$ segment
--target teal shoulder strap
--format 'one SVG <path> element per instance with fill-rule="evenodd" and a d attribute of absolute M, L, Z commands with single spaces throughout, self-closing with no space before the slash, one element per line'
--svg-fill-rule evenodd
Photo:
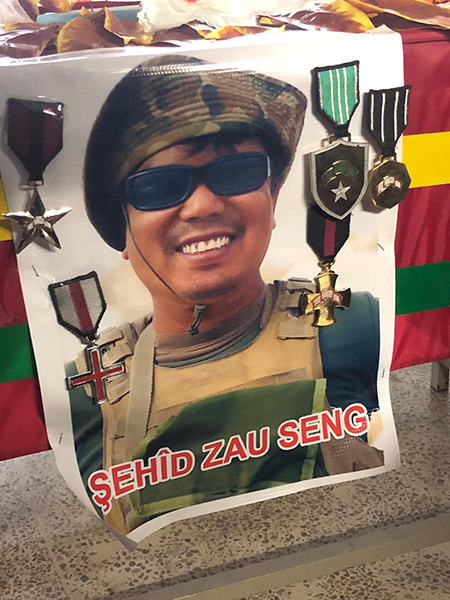
<path fill-rule="evenodd" d="M 341 311 L 336 311 L 336 323 L 331 326 L 319 328 L 319 339 L 324 376 L 327 380 L 327 398 L 331 406 L 344 408 L 350 404 L 361 401 L 370 411 L 378 409 L 377 381 L 380 345 L 379 301 L 367 292 L 359 292 L 352 294 L 351 308 Z"/>

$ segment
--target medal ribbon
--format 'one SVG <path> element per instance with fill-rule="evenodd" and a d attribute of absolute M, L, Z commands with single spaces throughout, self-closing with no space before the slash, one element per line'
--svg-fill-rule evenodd
<path fill-rule="evenodd" d="M 336 137 L 347 137 L 349 134 L 348 130 L 350 121 L 359 103 L 359 60 L 347 63 L 325 67 L 318 67 L 313 70 L 313 85 L 316 108 L 326 119 L 333 126 Z"/>
<path fill-rule="evenodd" d="M 63 327 L 89 343 L 95 340 L 98 327 L 101 319 L 106 309 L 106 302 L 103 295 L 97 273 L 93 271 L 85 275 L 69 280 L 50 285 L 49 291 L 57 316 L 58 321 Z"/>
<path fill-rule="evenodd" d="M 10 98 L 8 102 L 8 143 L 10 147 L 22 163 L 29 175 L 29 185 L 43 184 L 43 173 L 46 167 L 60 151 L 63 145 L 63 104 L 37 101 L 28 101 L 14 98 Z"/>
<path fill-rule="evenodd" d="M 88 385 L 91 387 L 91 395 L 96 403 L 101 403 L 108 400 L 106 382 L 112 377 L 124 374 L 126 370 L 124 361 L 112 362 L 105 366 L 102 361 L 103 347 L 96 344 L 98 327 L 106 309 L 106 304 L 97 273 L 93 271 L 87 274 L 68 280 L 52 284 L 48 287 L 51 299 L 54 306 L 58 322 L 67 330 L 81 338 L 88 345 L 85 349 L 86 372 L 79 372 L 66 378 L 67 389 L 70 390 Z"/>
<path fill-rule="evenodd" d="M 333 262 L 337 254 L 341 249 L 349 237 L 351 214 L 342 220 L 333 218 L 329 216 L 317 206 L 312 206 L 308 208 L 307 229 L 307 241 L 309 245 L 323 263 L 329 263 Z"/>
<path fill-rule="evenodd" d="M 406 128 L 408 119 L 408 103 L 411 86 L 400 87 L 382 90 L 370 90 L 368 93 L 368 129 L 381 148 L 383 157 L 391 157 L 395 156 L 395 148 L 400 137 Z"/>

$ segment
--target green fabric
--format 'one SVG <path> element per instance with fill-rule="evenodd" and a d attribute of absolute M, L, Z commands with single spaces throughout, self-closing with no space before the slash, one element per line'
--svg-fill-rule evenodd
<path fill-rule="evenodd" d="M 143 458 L 145 463 L 162 448 L 170 448 L 173 452 L 189 449 L 196 455 L 196 464 L 191 474 L 175 480 L 147 486 L 131 495 L 133 508 L 139 517 L 145 518 L 200 503 L 295 482 L 328 474 L 324 468 L 316 468 L 318 444 L 287 451 L 280 450 L 277 445 L 277 429 L 281 423 L 323 410 L 325 387 L 325 380 L 299 381 L 276 386 L 240 390 L 219 395 L 188 405 L 176 416 L 169 419 L 160 427 L 152 432 L 139 444 L 133 459 Z M 247 432 L 270 426 L 270 450 L 264 456 L 241 461 L 237 457 L 228 465 L 202 472 L 200 466 L 206 454 L 202 452 L 203 444 L 220 439 L 227 440 L 238 433 L 245 442 Z"/>
<path fill-rule="evenodd" d="M 3 383 L 35 377 L 36 373 L 32 350 L 30 335 L 28 325 L 23 324 L 21 325 L 9 326 L 0 328 L 0 363 L 2 367 L 0 371 L 0 383 Z"/>
<path fill-rule="evenodd" d="M 70 401 L 72 424 L 74 435 L 75 450 L 80 471 L 86 489 L 88 489 L 87 483 L 90 475 L 95 471 L 103 469 L 103 419 L 100 405 L 94 402 L 93 398 L 86 393 L 87 386 L 80 386 L 70 390 Z M 66 377 L 72 376 L 78 373 L 75 363 L 73 362 L 66 365 Z M 101 514 L 101 510 L 97 505 L 93 504 L 99 514 Z"/>
<path fill-rule="evenodd" d="M 450 306 L 450 261 L 442 262 L 396 269 L 396 287 L 397 291 L 396 300 L 396 314 L 401 315 L 448 307 Z"/>
<path fill-rule="evenodd" d="M 307 456 L 303 464 L 301 481 L 311 479 L 315 477 L 316 459 L 317 452 L 319 445 L 315 444 L 308 447 Z M 316 382 L 313 399 L 313 404 L 311 414 L 323 411 L 326 386 L 326 380 L 324 379 L 316 380 Z"/>
<path fill-rule="evenodd" d="M 319 78 L 320 96 L 319 98 L 320 106 L 331 119 L 338 125 L 343 125 L 348 122 L 358 101 L 357 86 L 357 65 L 350 66 L 319 71 Z"/>

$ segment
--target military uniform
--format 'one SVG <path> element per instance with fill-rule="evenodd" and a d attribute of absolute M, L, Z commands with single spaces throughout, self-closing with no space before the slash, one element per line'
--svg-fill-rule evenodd
<path fill-rule="evenodd" d="M 107 381 L 108 401 L 102 405 L 103 455 L 101 465 L 90 465 L 89 472 L 139 458 L 146 460 L 164 447 L 174 451 L 190 449 L 198 458 L 195 470 L 187 477 L 146 487 L 128 497 L 113 501 L 113 510 L 104 519 L 124 534 L 144 521 L 169 511 L 203 502 L 327 475 L 383 465 L 382 453 L 358 438 L 350 437 L 282 452 L 276 445 L 277 429 L 284 421 L 327 410 L 328 406 L 318 330 L 312 326 L 310 317 L 299 317 L 297 311 L 299 295 L 305 288 L 305 282 L 289 281 L 267 286 L 265 302 L 260 315 L 260 332 L 249 345 L 220 359 L 205 361 L 182 367 L 149 366 L 153 359 L 153 328 L 148 319 L 105 331 L 99 340 L 104 349 L 103 361 L 105 366 L 124 358 L 127 368 L 126 374 Z M 248 431 L 259 429 L 266 426 L 271 428 L 270 450 L 265 456 L 243 462 L 237 460 L 219 469 L 203 473 L 199 468 L 204 443 L 238 434 L 244 439 Z M 353 383 L 353 389 L 362 388 L 360 396 L 341 401 L 341 407 L 359 401 L 368 406 L 369 410 L 377 408 L 376 391 L 373 398 L 374 381 L 364 383 L 362 372 Z M 86 426 L 85 422 L 79 439 L 75 431 L 78 458 L 81 468 L 85 459 L 82 440 Z M 375 336 L 366 306 L 366 317 L 361 325 L 366 325 L 366 345 Z M 80 391 L 71 391 L 73 413 L 77 412 Z M 84 367 L 81 355 L 76 364 L 80 372 Z M 327 388 L 327 396 L 335 396 L 334 391 Z M 376 378 L 376 365 L 370 365 Z M 74 426 L 80 420 L 75 415 Z M 98 448 L 90 455 L 98 455 Z"/>
<path fill-rule="evenodd" d="M 179 365 L 159 363 L 151 318 L 111 329 L 101 335 L 104 367 L 124 359 L 127 373 L 110 379 L 106 384 L 108 401 L 96 407 L 81 387 L 70 391 L 77 457 L 85 485 L 91 472 L 130 460 L 147 459 L 162 449 L 193 451 L 198 459 L 194 470 L 185 477 L 149 486 L 115 501 L 106 520 L 123 534 L 156 515 L 195 504 L 331 474 L 383 465 L 382 454 L 355 437 L 283 451 L 276 446 L 277 429 L 283 421 L 323 411 L 328 405 L 345 407 L 358 400 L 370 409 L 377 409 L 376 384 L 378 357 L 378 316 L 368 295 L 353 299 L 351 324 L 343 314 L 344 332 L 337 322 L 327 333 L 312 327 L 312 318 L 298 315 L 299 297 L 306 283 L 291 280 L 266 287 L 263 306 L 258 316 L 257 327 L 245 332 L 236 345 L 221 354 L 209 352 L 200 359 Z M 288 174 L 300 139 L 307 102 L 303 93 L 291 84 L 263 74 L 210 64 L 193 57 L 172 55 L 155 57 L 131 70 L 112 90 L 101 109 L 92 130 L 86 152 L 84 189 L 88 217 L 105 242 L 117 250 L 125 249 L 127 224 L 122 185 L 147 159 L 161 151 L 194 138 L 226 133 L 259 139 L 269 157 L 273 189 L 281 187 Z M 200 469 L 204 443 L 238 434 L 244 439 L 247 432 L 270 426 L 270 450 L 262 456 L 248 460 L 234 460 L 221 468 L 204 471 Z M 68 367 L 68 376 L 85 368 L 82 357 Z M 361 335 L 353 347 L 352 341 L 359 324 Z M 355 315 L 359 303 L 363 308 L 361 316 Z M 149 257 L 142 258 L 153 272 Z M 363 360 L 369 346 L 370 358 Z M 351 354 L 346 365 L 341 361 Z"/>

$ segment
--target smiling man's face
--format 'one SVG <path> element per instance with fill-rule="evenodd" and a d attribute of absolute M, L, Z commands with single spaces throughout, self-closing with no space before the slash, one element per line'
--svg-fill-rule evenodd
<path fill-rule="evenodd" d="M 200 184 L 185 202 L 177 206 L 160 210 L 141 211 L 128 204 L 129 223 L 133 236 L 127 230 L 127 241 L 124 257 L 129 258 L 135 272 L 153 295 L 165 296 L 168 290 L 145 263 L 143 256 L 153 268 L 178 296 L 193 303 L 206 304 L 218 302 L 225 295 L 245 294 L 249 290 L 263 288 L 259 270 L 268 247 L 274 223 L 274 213 L 277 194 L 271 190 L 270 176 L 260 189 L 245 194 L 233 196 L 217 196 L 204 184 Z M 197 153 L 189 144 L 180 144 L 164 150 L 154 155 L 142 164 L 139 171 L 167 165 L 180 165 L 201 166 L 218 158 L 236 153 L 259 152 L 266 153 L 261 143 L 255 139 L 247 139 L 230 148 L 210 144 Z"/>

